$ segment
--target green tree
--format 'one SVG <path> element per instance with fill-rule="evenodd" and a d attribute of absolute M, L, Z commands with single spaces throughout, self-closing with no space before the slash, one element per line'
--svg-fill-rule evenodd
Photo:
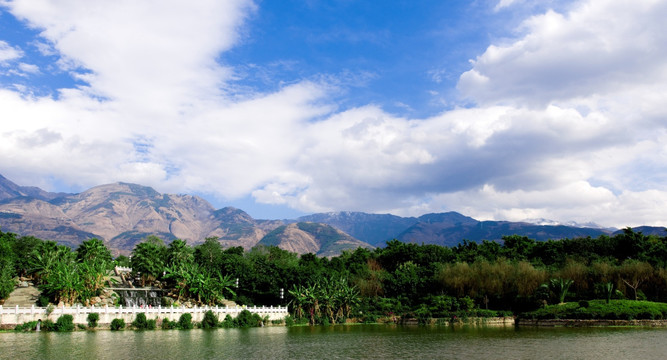
<path fill-rule="evenodd" d="M 131 262 L 133 272 L 141 277 L 141 286 L 151 285 L 156 280 L 160 278 L 165 270 L 165 261 L 167 250 L 163 240 L 155 236 L 152 235 L 147 237 L 144 241 L 136 245 L 133 251 Z"/>
<path fill-rule="evenodd" d="M 76 258 L 78 262 L 103 262 L 108 265 L 110 265 L 112 260 L 111 254 L 109 250 L 100 239 L 93 238 L 82 242 L 76 250 Z"/>

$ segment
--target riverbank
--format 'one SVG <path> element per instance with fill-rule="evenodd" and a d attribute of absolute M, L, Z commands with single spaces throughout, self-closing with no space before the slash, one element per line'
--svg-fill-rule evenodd
<path fill-rule="evenodd" d="M 235 317 L 245 309 L 251 313 L 256 314 L 271 321 L 283 320 L 288 314 L 287 307 L 255 307 L 245 307 L 241 306 L 229 307 L 187 307 L 154 307 L 150 308 L 132 307 L 79 307 L 34 307 L 22 307 L 16 306 L 9 308 L 0 305 L 0 329 L 12 329 L 18 325 L 31 322 L 50 320 L 54 322 L 63 315 L 72 315 L 74 324 L 87 324 L 89 314 L 94 313 L 99 317 L 98 323 L 101 328 L 108 328 L 114 319 L 121 319 L 129 324 L 136 319 L 137 314 L 144 313 L 150 319 L 177 321 L 184 314 L 191 314 L 193 322 L 201 322 L 206 312 L 211 310 L 220 320 L 228 315 Z"/>

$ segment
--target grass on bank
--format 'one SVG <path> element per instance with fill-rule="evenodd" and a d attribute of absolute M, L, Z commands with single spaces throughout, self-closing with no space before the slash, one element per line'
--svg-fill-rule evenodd
<path fill-rule="evenodd" d="M 527 312 L 519 315 L 519 319 L 559 319 L 626 320 L 656 320 L 667 319 L 667 303 L 662 303 L 646 301 L 626 300 L 612 300 L 608 303 L 604 300 L 595 300 L 585 301 L 569 302 L 564 304 L 554 305 L 550 305 L 531 312 Z"/>

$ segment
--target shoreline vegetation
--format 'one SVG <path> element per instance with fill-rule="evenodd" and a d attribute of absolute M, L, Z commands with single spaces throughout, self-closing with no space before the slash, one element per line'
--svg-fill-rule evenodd
<path fill-rule="evenodd" d="M 31 283 L 41 290 L 36 306 L 53 306 L 119 306 L 123 299 L 107 291 L 116 286 L 111 271 L 114 266 L 130 267 L 132 272 L 121 279 L 124 287 L 148 287 L 161 290 L 164 295 L 159 299 L 162 306 L 212 306 L 228 303 L 250 306 L 287 305 L 290 315 L 282 321 L 286 325 L 324 325 L 356 323 L 441 324 L 464 323 L 473 319 L 512 318 L 519 325 L 557 323 L 614 323 L 637 324 L 639 320 L 661 325 L 667 317 L 667 237 L 647 236 L 628 228 L 618 235 L 542 241 L 515 235 L 503 237 L 503 241 L 463 242 L 453 247 L 406 243 L 395 240 L 388 241 L 386 247 L 372 250 L 361 248 L 328 258 L 307 254 L 300 255 L 272 246 L 261 246 L 248 250 L 238 247 L 223 249 L 216 238 L 207 238 L 203 243 L 193 246 L 178 238 L 167 243 L 155 236 L 149 236 L 135 247 L 131 257 L 119 256 L 114 259 L 102 241 L 90 238 L 74 250 L 51 241 L 0 232 L 0 299 L 6 299 L 15 287 Z M 150 319 L 160 328 L 165 321 Z"/>

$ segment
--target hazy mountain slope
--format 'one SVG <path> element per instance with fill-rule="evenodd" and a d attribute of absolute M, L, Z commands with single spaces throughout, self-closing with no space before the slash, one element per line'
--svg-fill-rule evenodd
<path fill-rule="evenodd" d="M 162 194 L 149 187 L 125 183 L 108 184 L 95 187 L 78 194 L 66 194 L 58 196 L 48 196 L 43 194 L 51 194 L 38 189 L 32 192 L 39 195 L 40 199 L 29 196 L 25 189 L 2 177 L 0 184 L 0 191 L 5 198 L 0 204 L 0 225 L 4 231 L 12 231 L 22 235 L 30 235 L 75 246 L 92 237 L 102 238 L 110 248 L 123 252 L 131 251 L 137 243 L 152 233 L 168 241 L 178 237 L 192 244 L 203 242 L 206 237 L 219 237 L 223 245 L 251 248 L 268 232 L 281 224 L 267 221 L 257 222 L 242 210 L 231 208 L 215 209 L 204 199 L 189 195 Z"/>
<path fill-rule="evenodd" d="M 355 238 L 377 247 L 381 247 L 385 245 L 386 241 L 393 239 L 399 234 L 417 222 L 417 219 L 412 217 L 401 217 L 389 214 L 371 214 L 359 212 L 333 212 L 329 213 L 320 213 L 301 217 L 296 220 L 300 222 L 311 222 L 327 224 L 339 229 Z"/>
<path fill-rule="evenodd" d="M 289 251 L 301 254 L 308 253 L 313 253 L 322 256 L 332 256 L 340 254 L 344 250 L 353 250 L 359 247 L 373 248 L 371 245 L 356 239 L 345 233 L 329 225 L 309 222 L 299 222 L 281 226 L 265 236 L 259 243 L 262 245 L 273 245 Z"/>
<path fill-rule="evenodd" d="M 608 234 L 609 232 L 601 229 L 581 228 L 560 225 L 556 226 L 538 225 L 526 223 L 498 221 L 476 221 L 453 224 L 449 222 L 419 222 L 398 236 L 398 240 L 406 242 L 454 246 L 458 244 L 464 239 L 477 242 L 484 240 L 501 240 L 504 235 L 522 235 L 540 241 L 591 236 L 596 237 L 602 234 Z"/>

